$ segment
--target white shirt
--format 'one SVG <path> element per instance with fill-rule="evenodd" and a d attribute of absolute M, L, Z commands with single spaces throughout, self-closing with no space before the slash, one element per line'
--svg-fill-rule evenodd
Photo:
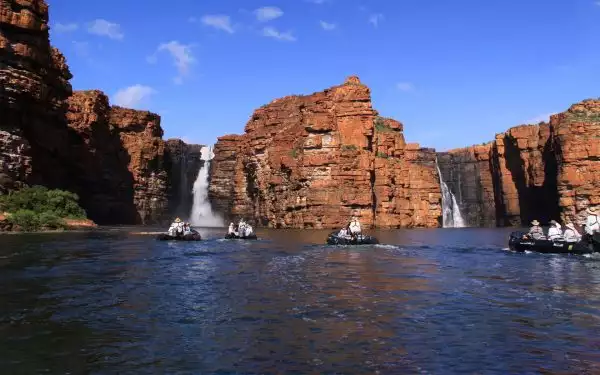
<path fill-rule="evenodd" d="M 361 232 L 361 227 L 359 222 L 357 221 L 353 221 L 352 223 L 351 221 L 349 228 L 351 233 L 356 234 Z"/>
<path fill-rule="evenodd" d="M 562 231 L 557 227 L 553 227 L 555 226 L 551 227 L 550 227 L 548 231 L 548 239 L 551 240 L 557 239 L 561 237 L 562 237 Z"/>
<path fill-rule="evenodd" d="M 586 220 L 585 229 L 586 233 L 589 234 L 593 234 L 593 232 L 595 232 L 600 231 L 600 223 L 597 216 L 595 215 L 589 215 Z"/>
<path fill-rule="evenodd" d="M 234 234 L 235 232 L 235 227 L 233 223 L 232 222 L 229 226 L 228 231 L 229 234 Z"/>
<path fill-rule="evenodd" d="M 567 227 L 567 228 L 564 233 L 564 237 L 567 242 L 577 242 L 581 239 L 581 235 L 577 232 L 579 231 Z"/>

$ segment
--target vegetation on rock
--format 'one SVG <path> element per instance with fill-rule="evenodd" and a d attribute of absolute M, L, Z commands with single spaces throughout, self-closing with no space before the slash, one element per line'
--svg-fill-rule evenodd
<path fill-rule="evenodd" d="M 64 219 L 86 219 L 86 213 L 78 204 L 79 197 L 73 193 L 56 189 L 51 190 L 41 186 L 34 186 L 21 189 L 2 196 L 0 196 L 0 212 L 6 212 L 6 219 L 12 226 L 25 231 L 33 231 L 47 229 L 63 229 L 68 226 Z"/>

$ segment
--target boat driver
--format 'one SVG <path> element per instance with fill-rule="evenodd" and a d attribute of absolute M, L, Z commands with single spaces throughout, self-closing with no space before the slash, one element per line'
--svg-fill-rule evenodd
<path fill-rule="evenodd" d="M 538 221 L 534 219 L 531 223 L 533 225 L 532 226 L 527 234 L 530 237 L 534 239 L 534 240 L 545 239 L 544 233 L 542 228 L 540 225 L 539 221 Z"/>

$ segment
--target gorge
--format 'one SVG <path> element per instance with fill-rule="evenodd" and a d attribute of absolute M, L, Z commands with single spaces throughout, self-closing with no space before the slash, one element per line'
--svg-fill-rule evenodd
<path fill-rule="evenodd" d="M 44 0 L 0 0 L 0 195 L 27 185 L 40 185 L 76 192 L 89 217 L 99 224 L 160 224 L 175 215 L 193 219 L 198 215 L 210 219 L 197 221 L 197 225 L 223 225 L 219 218 L 232 219 L 243 217 L 261 225 L 276 228 L 334 228 L 345 224 L 350 216 L 358 215 L 365 227 L 397 228 L 526 225 L 535 218 L 546 224 L 550 219 L 579 221 L 588 206 L 600 207 L 600 100 L 587 99 L 539 124 L 517 126 L 499 134 L 489 143 L 441 152 L 405 141 L 402 122 L 380 116 L 372 106 L 370 89 L 353 75 L 338 85 L 313 94 L 278 98 L 254 111 L 241 135 L 222 135 L 212 150 L 214 157 L 203 156 L 206 146 L 189 144 L 177 139 L 164 140 L 160 115 L 111 105 L 107 96 L 99 90 L 72 91 L 71 76 L 65 57 L 49 43 L 48 6 Z"/>

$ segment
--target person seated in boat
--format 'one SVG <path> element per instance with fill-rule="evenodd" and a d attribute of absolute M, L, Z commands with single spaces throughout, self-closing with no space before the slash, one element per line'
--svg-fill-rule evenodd
<path fill-rule="evenodd" d="M 192 234 L 191 226 L 190 226 L 189 222 L 185 222 L 183 228 L 183 233 L 184 237 L 185 235 Z"/>
<path fill-rule="evenodd" d="M 241 218 L 238 223 L 238 225 L 237 232 L 239 236 L 243 236 L 243 234 L 245 230 L 246 223 L 244 219 L 242 218 Z"/>
<path fill-rule="evenodd" d="M 249 223 L 245 223 L 244 226 L 243 231 L 244 232 L 240 233 L 242 237 L 249 237 L 253 235 L 253 228 Z"/>
<path fill-rule="evenodd" d="M 348 236 L 348 231 L 347 227 L 344 227 L 338 232 L 337 236 L 341 238 L 347 238 Z"/>
<path fill-rule="evenodd" d="M 592 207 L 588 207 L 586 211 L 588 214 L 585 224 L 585 230 L 586 234 L 591 235 L 592 235 L 597 232 L 600 232 L 600 221 L 597 214 L 597 210 L 596 209 Z"/>
<path fill-rule="evenodd" d="M 532 226 L 527 234 L 527 236 L 534 239 L 535 240 L 545 239 L 545 236 L 542 228 L 540 225 L 539 221 L 538 221 L 534 219 L 531 223 L 533 225 Z"/>
<path fill-rule="evenodd" d="M 233 235 L 237 237 L 238 235 L 235 224 L 232 222 L 230 222 L 228 230 L 228 235 Z"/>
<path fill-rule="evenodd" d="M 570 242 L 578 242 L 580 241 L 582 237 L 580 233 L 576 230 L 575 225 L 570 222 L 565 225 L 567 227 L 566 228 L 563 234 L 565 241 Z"/>
<path fill-rule="evenodd" d="M 560 224 L 554 220 L 550 220 L 550 226 L 548 232 L 548 239 L 552 241 L 561 240 L 563 240 L 563 235 Z"/>
<path fill-rule="evenodd" d="M 183 235 L 184 230 L 183 225 L 183 223 L 179 217 L 177 217 L 171 225 L 168 231 L 169 235 L 174 237 Z"/>
<path fill-rule="evenodd" d="M 348 227 L 350 234 L 352 237 L 356 237 L 361 234 L 361 226 L 356 216 L 353 216 L 351 221 Z"/>

